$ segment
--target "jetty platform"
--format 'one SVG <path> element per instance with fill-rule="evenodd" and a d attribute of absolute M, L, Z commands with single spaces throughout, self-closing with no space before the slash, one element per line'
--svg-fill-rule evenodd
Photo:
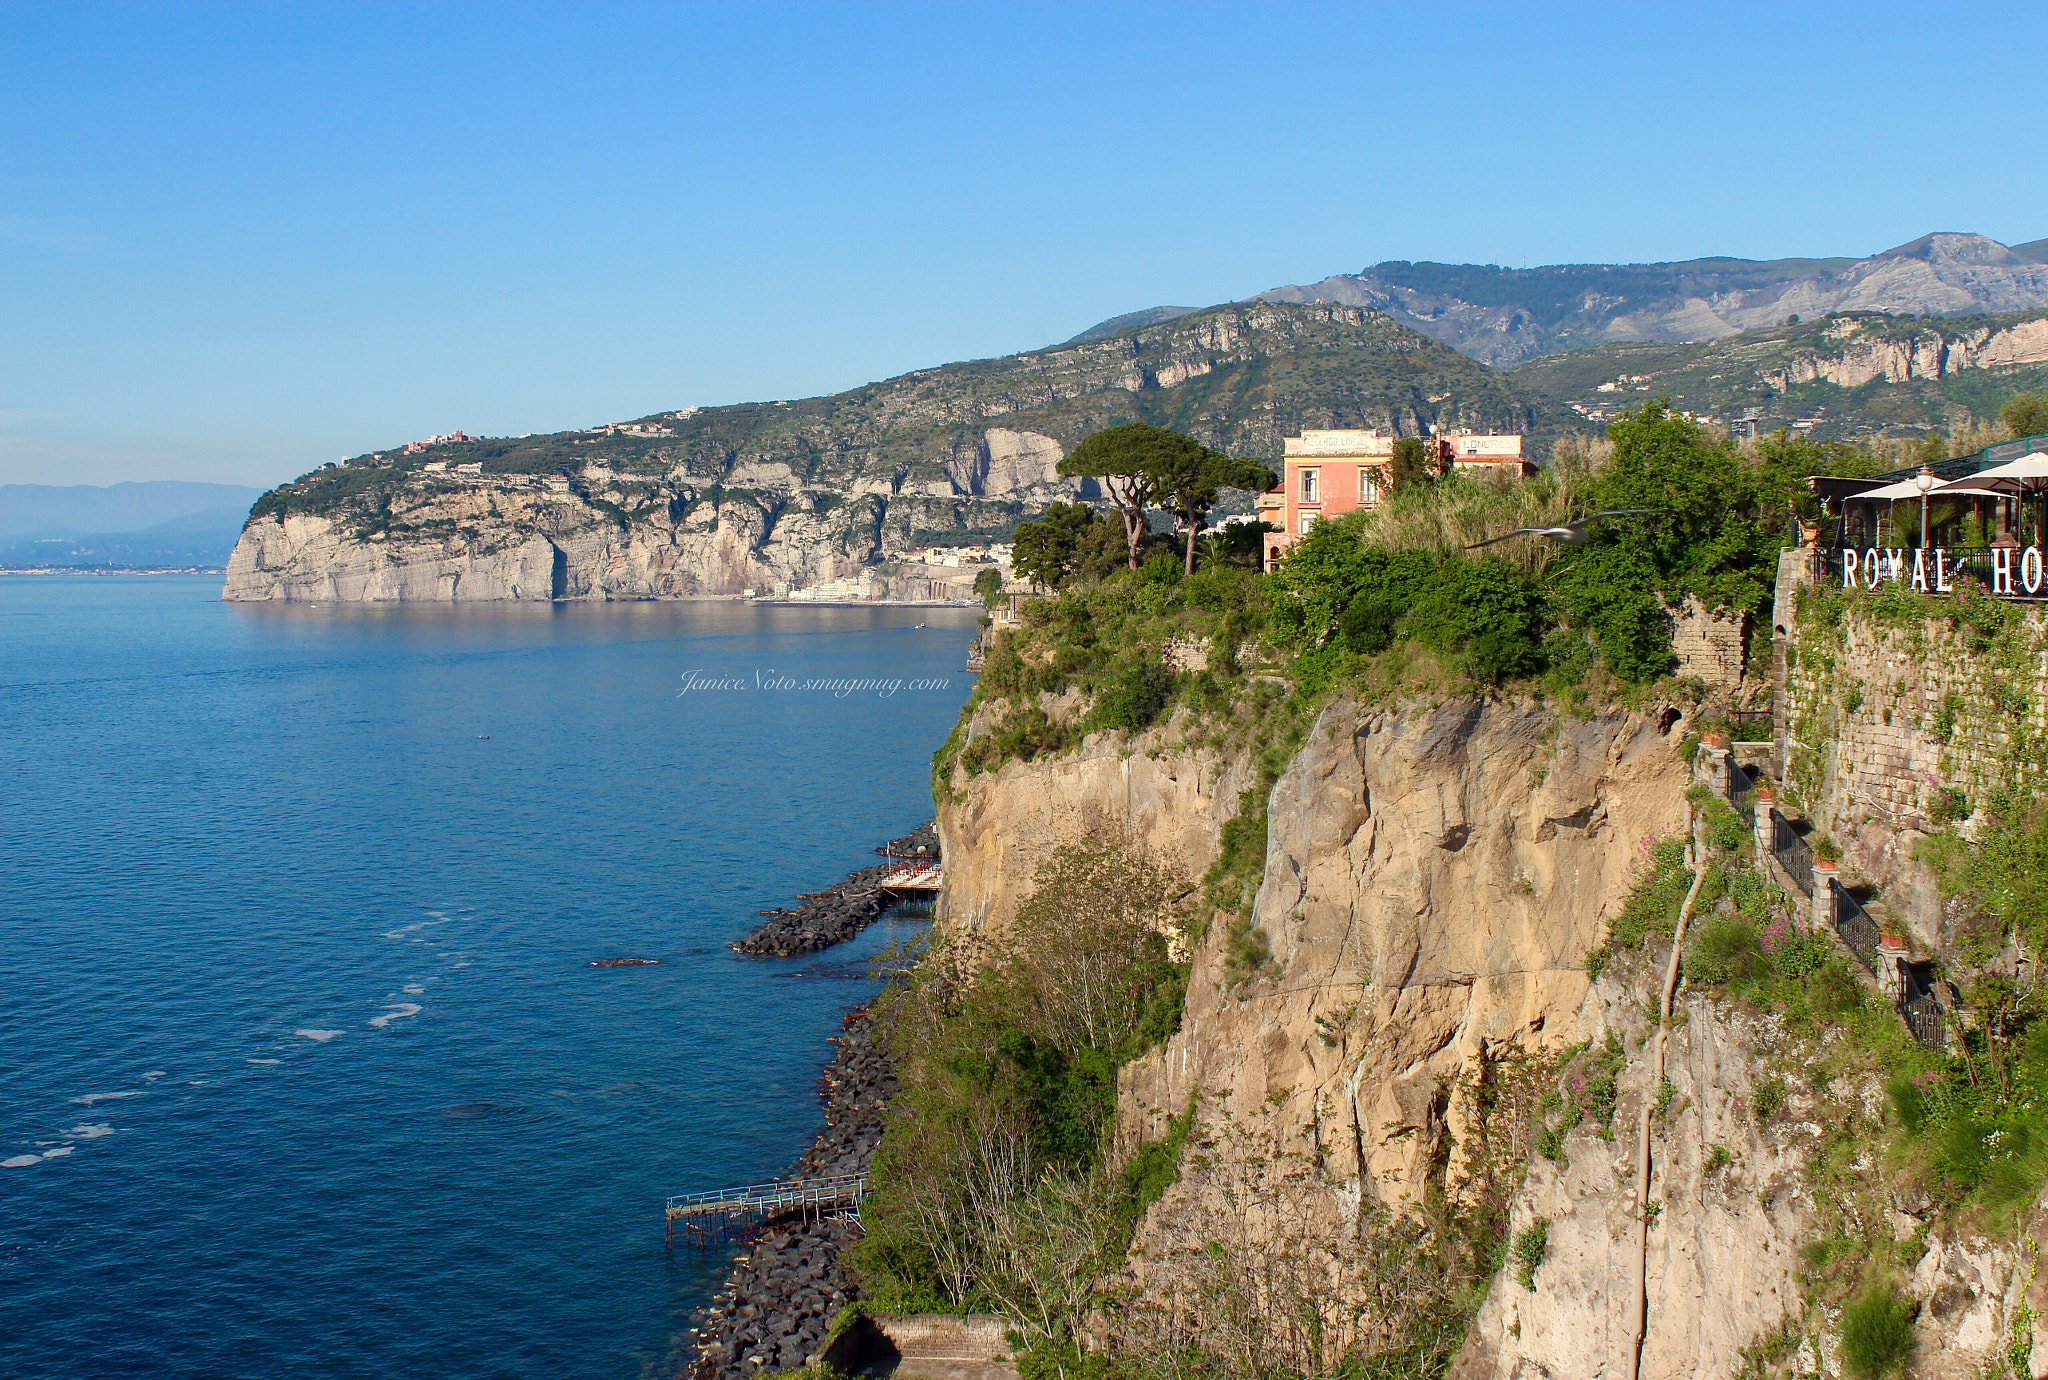
<path fill-rule="evenodd" d="M 665 1241 L 672 1249 L 680 1233 L 691 1245 L 706 1246 L 725 1242 L 750 1233 L 774 1220 L 800 1217 L 805 1221 L 851 1216 L 856 1218 L 868 1184 L 867 1174 L 834 1177 L 772 1181 L 754 1185 L 672 1196 L 665 1203 Z"/>

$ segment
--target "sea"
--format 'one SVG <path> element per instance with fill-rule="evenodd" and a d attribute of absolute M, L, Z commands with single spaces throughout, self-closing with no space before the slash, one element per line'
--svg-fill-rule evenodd
<path fill-rule="evenodd" d="M 676 1374 L 692 1323 L 730 1270 L 730 1253 L 664 1248 L 665 1196 L 768 1179 L 788 1167 L 821 1124 L 816 1082 L 847 1009 L 874 993 L 869 960 L 920 930 L 921 915 L 895 911 L 850 945 L 795 959 L 744 958 L 727 948 L 767 910 L 876 861 L 873 848 L 931 818 L 930 764 L 967 695 L 973 610 L 684 602 L 499 606 L 225 605 L 217 576 L 0 576 L 0 1377 L 533 1377 L 626 1380 Z"/>

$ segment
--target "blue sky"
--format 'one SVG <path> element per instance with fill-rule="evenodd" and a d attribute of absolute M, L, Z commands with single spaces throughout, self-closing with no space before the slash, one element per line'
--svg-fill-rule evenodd
<path fill-rule="evenodd" d="M 588 425 L 680 406 L 818 394 L 932 364 L 1041 346 L 1117 313 L 1159 303 L 1208 304 L 1393 258 L 1519 264 L 1870 253 L 1936 229 L 1974 230 L 2011 242 L 2048 236 L 2038 64 L 2048 29 L 2041 6 L 1035 5 L 39 5 L 0 7 L 0 482 L 101 483 L 152 477 L 274 483 L 327 460 L 448 428 L 501 435 Z"/>

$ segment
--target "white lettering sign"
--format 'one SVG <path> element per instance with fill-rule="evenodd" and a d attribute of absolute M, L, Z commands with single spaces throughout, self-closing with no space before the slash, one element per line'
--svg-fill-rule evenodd
<path fill-rule="evenodd" d="M 1859 551 L 1850 547 L 1838 550 L 1842 589 L 1860 587 L 1874 592 L 1887 581 L 1907 584 L 1918 592 L 1953 593 L 1952 576 L 1970 569 L 1967 558 L 1950 565 L 1946 548 L 1871 548 Z M 2039 545 L 2021 548 L 2005 546 L 1991 548 L 1987 554 L 1991 593 L 2009 596 L 2040 595 L 2048 584 L 2048 561 Z"/>

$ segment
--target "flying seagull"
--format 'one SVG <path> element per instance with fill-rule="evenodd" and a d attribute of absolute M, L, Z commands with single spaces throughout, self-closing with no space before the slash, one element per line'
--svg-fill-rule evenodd
<path fill-rule="evenodd" d="M 1469 545 L 1466 549 L 1475 549 L 1497 543 L 1523 534 L 1546 537 L 1570 545 L 1584 544 L 1591 539 L 1587 525 L 1598 520 L 1622 515 L 1647 514 L 1662 511 L 1658 509 L 1625 509 L 1621 510 L 1607 510 L 1587 515 L 1563 526 L 1526 526 L 1502 535 Z"/>

